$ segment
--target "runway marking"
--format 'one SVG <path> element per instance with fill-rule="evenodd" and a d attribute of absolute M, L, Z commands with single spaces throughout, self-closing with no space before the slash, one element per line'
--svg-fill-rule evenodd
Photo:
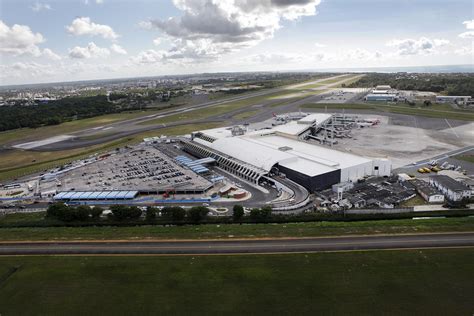
<path fill-rule="evenodd" d="M 456 137 L 459 138 L 458 134 L 456 132 L 451 125 L 447 119 L 445 119 L 446 122 L 449 127 Z"/>

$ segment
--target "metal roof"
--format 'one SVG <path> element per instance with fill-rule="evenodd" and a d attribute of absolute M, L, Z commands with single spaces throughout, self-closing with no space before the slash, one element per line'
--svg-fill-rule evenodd
<path fill-rule="evenodd" d="M 444 187 L 449 190 L 454 191 L 469 191 L 470 189 L 465 185 L 461 183 L 446 175 L 432 175 L 434 176 L 430 176 L 430 179 L 435 182 L 437 182 L 440 186 Z"/>
<path fill-rule="evenodd" d="M 60 192 L 54 196 L 54 200 L 107 200 L 128 199 L 132 199 L 138 195 L 138 191 L 68 191 L 66 192 Z"/>

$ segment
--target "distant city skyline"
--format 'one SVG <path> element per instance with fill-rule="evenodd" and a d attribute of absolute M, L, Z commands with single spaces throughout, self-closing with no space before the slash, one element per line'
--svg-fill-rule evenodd
<path fill-rule="evenodd" d="M 439 65 L 474 64 L 474 35 L 473 5 L 471 0 L 417 0 L 413 1 L 373 0 L 346 1 L 340 0 L 164 0 L 160 1 L 142 0 L 135 1 L 93 0 L 48 1 L 0 0 L 0 85 L 63 81 L 105 79 L 127 77 L 182 74 L 203 72 L 303 70 L 311 69 L 376 67 L 397 66 L 401 67 Z"/>

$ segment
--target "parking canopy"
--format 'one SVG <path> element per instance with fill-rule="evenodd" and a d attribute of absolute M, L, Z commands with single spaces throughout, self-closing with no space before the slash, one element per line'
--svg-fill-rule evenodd
<path fill-rule="evenodd" d="M 66 200 L 70 201 L 77 200 L 116 200 L 133 199 L 138 195 L 138 191 L 66 191 L 57 193 L 54 197 L 54 200 L 62 201 Z"/>

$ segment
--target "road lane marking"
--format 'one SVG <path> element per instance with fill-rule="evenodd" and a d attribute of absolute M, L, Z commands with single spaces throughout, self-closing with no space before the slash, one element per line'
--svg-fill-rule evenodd
<path fill-rule="evenodd" d="M 305 243 L 266 244 L 230 245 L 212 245 L 194 246 L 190 245 L 174 246 L 117 246 L 109 245 L 111 247 L 106 250 L 173 250 L 179 251 L 190 250 L 203 250 L 236 249 L 271 248 L 275 248 L 280 247 L 284 248 L 311 247 L 318 247 L 325 246 L 329 247 L 334 246 L 361 246 L 359 247 L 383 244 L 393 244 L 402 242 L 407 244 L 429 242 L 433 243 L 444 242 L 455 242 L 470 241 L 474 242 L 474 239 L 470 238 L 457 238 L 451 239 L 432 239 L 410 240 L 389 240 L 353 242 Z M 108 246 L 106 245 L 102 246 L 78 245 L 65 245 L 58 247 L 55 244 L 50 246 L 24 247 L 0 247 L 0 251 L 6 251 L 10 250 L 17 251 L 32 251 L 36 250 L 45 251 L 76 250 L 102 251 L 102 248 Z"/>
<path fill-rule="evenodd" d="M 445 119 L 446 122 L 449 127 L 456 137 L 459 138 L 458 134 L 456 132 L 451 125 L 447 119 Z"/>
<path fill-rule="evenodd" d="M 148 254 L 138 253 L 126 253 L 122 254 L 118 253 L 102 254 L 93 253 L 89 254 L 0 254 L 0 257 L 26 257 L 33 256 L 42 257 L 46 256 L 51 257 L 124 257 L 167 256 L 235 256 L 270 255 L 312 254 L 323 253 L 336 253 L 359 252 L 390 251 L 402 251 L 425 250 L 454 249 L 474 249 L 474 246 L 435 246 L 433 247 L 415 247 L 393 248 L 354 249 L 334 250 L 318 250 L 302 251 L 268 252 L 240 253 L 174 253 L 170 254 L 166 253 L 152 253 Z"/>

